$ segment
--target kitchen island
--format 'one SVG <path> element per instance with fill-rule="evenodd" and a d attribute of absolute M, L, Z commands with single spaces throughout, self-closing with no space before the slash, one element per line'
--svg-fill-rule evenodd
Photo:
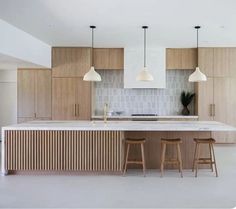
<path fill-rule="evenodd" d="M 211 137 L 211 133 L 217 131 L 236 131 L 234 127 L 222 123 L 211 121 L 109 121 L 105 123 L 102 121 L 33 121 L 25 123 L 8 126 L 2 128 L 2 174 L 6 174 L 10 171 L 37 171 L 41 170 L 52 171 L 65 171 L 118 172 L 122 172 L 124 152 L 123 139 L 127 137 L 137 138 L 144 137 L 148 140 L 145 146 L 145 153 L 147 168 L 159 168 L 160 158 L 160 138 L 181 138 L 183 141 L 182 147 L 183 168 L 191 168 L 193 159 L 194 147 L 193 138 L 200 138 Z M 131 153 L 131 157 L 135 158 L 139 157 L 139 149 L 134 149 Z M 170 149 L 166 154 L 171 156 L 174 151 Z"/>

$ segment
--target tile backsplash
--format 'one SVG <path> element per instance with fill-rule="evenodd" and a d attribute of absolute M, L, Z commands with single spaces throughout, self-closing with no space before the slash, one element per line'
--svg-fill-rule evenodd
<path fill-rule="evenodd" d="M 177 115 L 181 114 L 182 109 L 182 105 L 180 101 L 180 95 L 183 90 L 187 91 L 194 92 L 194 84 L 188 82 L 188 77 L 194 71 L 190 70 L 166 70 L 166 89 L 124 89 L 124 83 L 123 79 L 124 75 L 123 71 L 119 70 L 98 70 L 102 78 L 102 82 L 95 82 L 94 89 L 95 98 L 94 105 L 94 111 L 95 115 L 103 115 L 103 108 L 105 103 L 108 103 L 110 111 L 123 111 L 123 115 L 130 115 L 134 113 L 144 114 L 147 113 L 154 113 L 160 115 Z M 194 114 L 194 101 L 189 106 L 190 114 Z"/>

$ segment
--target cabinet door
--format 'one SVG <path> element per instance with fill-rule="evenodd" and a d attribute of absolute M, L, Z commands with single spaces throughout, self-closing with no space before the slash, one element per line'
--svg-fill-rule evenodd
<path fill-rule="evenodd" d="M 109 68 L 112 69 L 118 69 L 123 70 L 124 68 L 124 49 L 122 48 L 112 48 L 110 49 L 109 50 Z"/>
<path fill-rule="evenodd" d="M 181 49 L 181 69 L 195 69 L 197 66 L 197 49 L 195 48 L 184 48 L 186 49 Z"/>
<path fill-rule="evenodd" d="M 227 125 L 228 119 L 228 114 L 230 106 L 230 104 L 229 102 L 231 98 L 230 97 L 230 78 L 214 78 L 214 103 L 215 107 L 214 120 L 219 122 L 226 123 Z M 228 133 L 226 132 L 214 132 L 213 135 L 217 142 L 223 143 L 227 142 L 227 137 Z"/>
<path fill-rule="evenodd" d="M 52 81 L 52 119 L 55 120 L 75 120 L 76 118 L 76 78 L 53 78 Z"/>
<path fill-rule="evenodd" d="M 18 69 L 17 74 L 17 113 L 18 117 L 35 117 L 35 70 L 23 69 Z"/>
<path fill-rule="evenodd" d="M 76 109 L 76 115 L 77 119 L 82 120 L 90 120 L 91 118 L 91 83 L 89 82 L 83 81 L 82 78 L 77 78 L 77 84 L 76 82 L 77 87 L 77 91 L 76 94 L 77 98 Z"/>
<path fill-rule="evenodd" d="M 42 69 L 40 70 L 36 70 L 35 88 L 35 103 L 36 117 L 39 118 L 51 118 L 51 70 L 49 69 Z"/>
<path fill-rule="evenodd" d="M 198 63 L 201 71 L 205 74 L 206 74 L 207 77 L 213 77 L 214 75 L 214 73 L 213 68 L 214 70 L 213 61 L 214 52 L 213 48 L 199 48 L 198 55 Z"/>
<path fill-rule="evenodd" d="M 228 48 L 214 48 L 214 77 L 226 77 L 230 76 L 230 49 Z"/>
<path fill-rule="evenodd" d="M 52 76 L 55 77 L 80 77 L 82 76 L 90 69 L 91 65 L 91 48 L 71 47 L 56 47 L 52 49 Z"/>
<path fill-rule="evenodd" d="M 214 119 L 213 116 L 213 102 L 214 104 L 213 97 L 213 78 L 207 78 L 209 79 L 205 82 L 200 82 L 198 85 L 198 110 L 199 120 L 204 120 L 209 121 Z"/>
<path fill-rule="evenodd" d="M 95 69 L 110 69 L 109 66 L 109 49 L 107 48 L 96 48 L 93 50 L 94 56 L 94 65 Z"/>
<path fill-rule="evenodd" d="M 230 73 L 230 77 L 236 78 L 236 48 L 234 47 L 233 47 L 229 49 L 230 59 L 229 67 Z"/>
<path fill-rule="evenodd" d="M 231 125 L 235 127 L 236 127 L 236 113 L 235 109 L 236 105 L 236 96 L 235 92 L 236 88 L 236 79 L 235 77 L 233 78 L 229 78 L 229 87 L 228 91 L 230 96 L 229 100 L 227 101 L 228 103 L 226 111 L 227 117 L 227 124 Z M 227 138 L 227 142 L 232 143 L 236 143 L 236 132 L 229 132 L 226 134 L 228 134 Z"/>
<path fill-rule="evenodd" d="M 179 49 L 166 49 L 166 68 L 169 69 L 181 69 L 182 65 L 182 57 L 181 50 Z"/>

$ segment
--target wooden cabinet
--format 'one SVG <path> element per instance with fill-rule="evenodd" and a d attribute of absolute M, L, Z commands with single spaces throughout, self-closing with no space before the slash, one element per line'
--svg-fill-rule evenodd
<path fill-rule="evenodd" d="M 236 68 L 234 64 L 236 64 L 236 48 L 199 48 L 199 65 L 202 71 L 207 74 L 208 78 L 207 82 L 199 83 L 198 86 L 198 112 L 200 120 L 213 120 L 229 124 L 235 126 L 236 124 L 236 111 L 235 113 L 236 99 L 235 93 L 236 85 L 236 74 L 235 70 Z M 236 142 L 236 133 L 217 132 L 213 132 L 213 136 L 218 142 L 223 143 L 229 143 Z"/>
<path fill-rule="evenodd" d="M 93 50 L 94 60 L 94 65 L 95 69 L 109 69 L 110 65 L 109 67 L 109 49 L 107 48 L 96 48 Z"/>
<path fill-rule="evenodd" d="M 51 69 L 18 69 L 17 74 L 17 111 L 18 121 L 22 120 L 19 118 L 46 118 L 51 119 Z"/>
<path fill-rule="evenodd" d="M 214 62 L 213 60 L 214 66 L 214 77 L 226 77 L 230 76 L 230 48 L 214 48 Z"/>
<path fill-rule="evenodd" d="M 94 63 L 95 69 L 112 69 L 123 70 L 124 68 L 124 49 L 122 48 L 94 48 Z"/>
<path fill-rule="evenodd" d="M 35 117 L 35 71 L 31 70 L 18 69 L 17 74 L 17 116 L 20 117 Z"/>
<path fill-rule="evenodd" d="M 111 69 L 115 69 L 122 70 L 124 69 L 124 49 L 122 48 L 111 48 L 113 49 L 109 49 L 109 66 Z"/>
<path fill-rule="evenodd" d="M 213 115 L 214 108 L 213 103 L 214 105 L 214 100 L 213 96 L 214 90 L 213 78 L 207 78 L 209 79 L 205 82 L 200 82 L 198 85 L 198 95 L 197 93 L 198 101 L 198 110 L 199 120 L 210 121 L 210 120 L 214 120 Z"/>
<path fill-rule="evenodd" d="M 91 57 L 92 59 L 91 52 L 91 48 L 84 47 L 53 47 L 52 50 L 52 77 L 81 77 L 90 69 L 91 65 Z"/>
<path fill-rule="evenodd" d="M 197 64 L 197 49 L 195 48 L 169 48 L 167 49 L 166 50 L 166 68 L 169 69 L 192 69 L 196 68 Z"/>
<path fill-rule="evenodd" d="M 200 70 L 205 74 L 206 74 L 207 77 L 213 77 L 214 73 L 213 74 L 214 64 L 213 60 L 214 54 L 214 49 L 212 48 L 199 48 L 198 51 L 198 59 Z"/>
<path fill-rule="evenodd" d="M 91 117 L 91 84 L 88 82 L 83 81 L 82 78 L 53 78 L 52 81 L 52 116 L 53 120 L 89 120 Z"/>

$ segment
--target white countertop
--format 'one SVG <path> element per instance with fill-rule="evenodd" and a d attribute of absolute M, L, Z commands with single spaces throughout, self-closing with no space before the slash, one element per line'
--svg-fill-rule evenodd
<path fill-rule="evenodd" d="M 128 131 L 236 131 L 236 128 L 225 124 L 213 121 L 108 121 L 106 124 L 102 121 L 33 121 L 14 125 L 7 126 L 2 128 L 3 132 L 5 130 L 95 130 Z"/>
<path fill-rule="evenodd" d="M 114 115 L 110 116 L 107 116 L 108 119 L 198 119 L 199 117 L 195 115 L 184 116 L 182 115 L 172 115 L 164 116 L 166 115 L 162 116 L 161 115 L 153 116 L 139 116 L 123 115 Z M 92 119 L 102 119 L 105 117 L 101 115 L 94 115 L 93 114 Z"/>

